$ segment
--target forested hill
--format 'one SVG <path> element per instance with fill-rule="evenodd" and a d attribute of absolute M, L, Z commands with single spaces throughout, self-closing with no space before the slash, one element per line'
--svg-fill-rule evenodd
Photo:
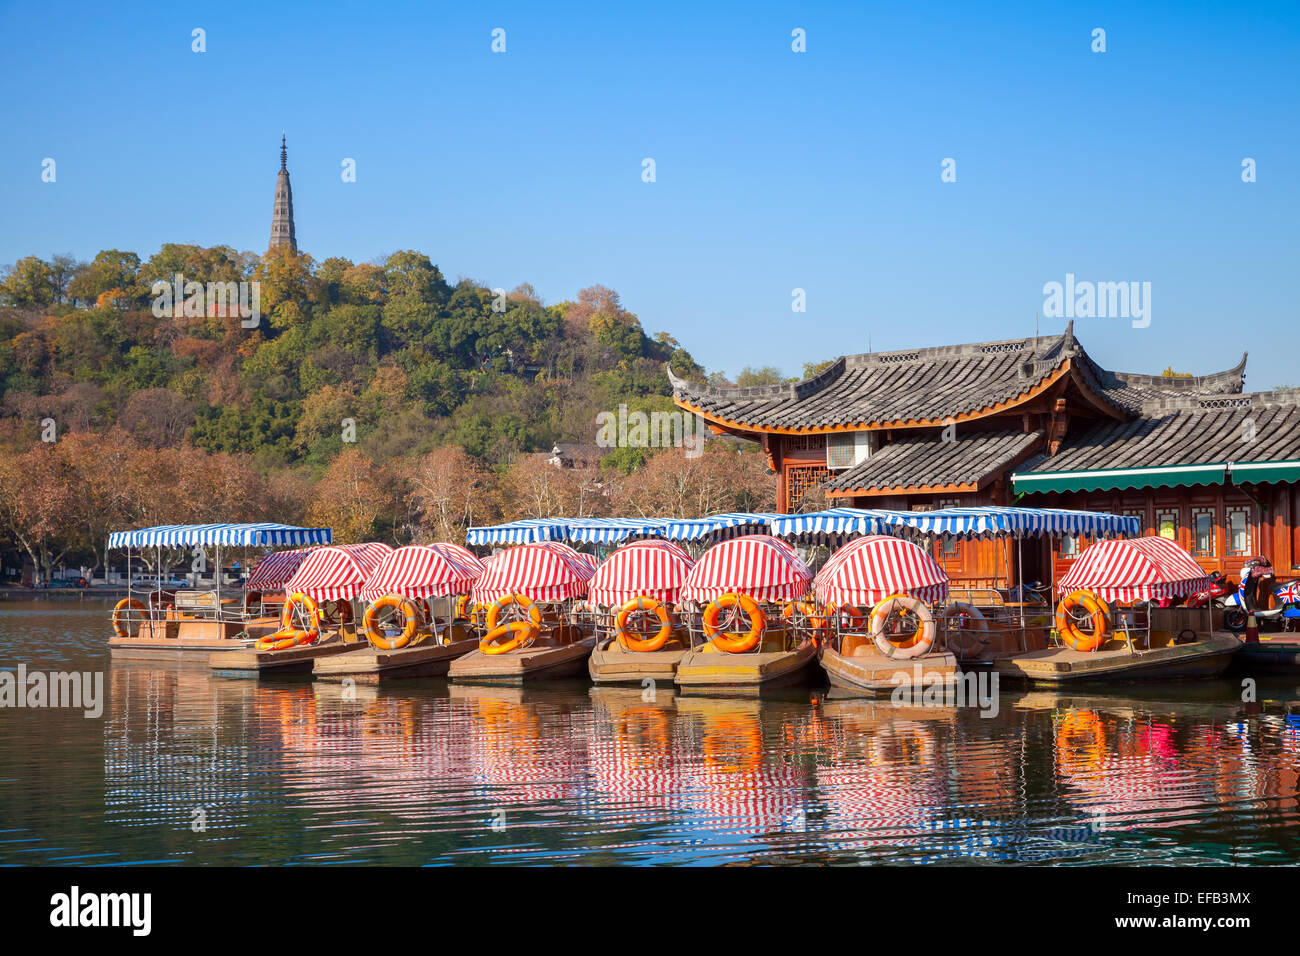
<path fill-rule="evenodd" d="M 117 424 L 152 448 L 190 444 L 206 451 L 251 453 L 263 470 L 303 463 L 320 468 L 344 448 L 344 420 L 354 421 L 357 447 L 379 461 L 453 443 L 493 468 L 504 465 L 520 452 L 549 450 L 556 441 L 592 442 L 597 411 L 628 406 L 671 409 L 665 362 L 685 376 L 702 374 L 690 354 L 665 332 L 650 338 L 614 291 L 597 286 L 579 291 L 576 300 L 544 305 L 527 284 L 500 295 L 472 280 L 449 281 L 424 253 L 397 251 L 378 265 L 331 257 L 319 262 L 283 247 L 260 257 L 228 248 L 167 244 L 145 262 L 133 253 L 106 249 L 88 263 L 28 256 L 6 271 L 0 289 L 0 394 L 4 395 L 0 439 L 28 444 L 48 417 L 65 429 L 98 431 Z M 209 302 L 186 317 L 154 317 L 151 284 L 179 275 L 194 283 L 260 281 L 261 324 L 249 330 Z"/>

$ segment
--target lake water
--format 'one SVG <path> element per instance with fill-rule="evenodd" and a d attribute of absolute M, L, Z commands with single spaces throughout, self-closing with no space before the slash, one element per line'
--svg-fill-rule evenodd
<path fill-rule="evenodd" d="M 103 672 L 106 701 L 99 719 L 68 709 L 0 708 L 0 864 L 543 863 L 661 864 L 961 862 L 1276 864 L 1300 860 L 1300 678 L 1259 684 L 1258 702 L 1242 703 L 1239 679 L 1110 692 L 1060 693 L 1002 687 L 994 717 L 966 708 L 893 707 L 888 700 L 836 699 L 818 687 L 759 702 L 610 691 L 576 683 L 523 691 L 459 686 L 432 679 L 376 688 L 215 678 L 201 665 L 113 664 L 106 649 L 108 603 L 90 600 L 0 601 L 0 669 Z"/>

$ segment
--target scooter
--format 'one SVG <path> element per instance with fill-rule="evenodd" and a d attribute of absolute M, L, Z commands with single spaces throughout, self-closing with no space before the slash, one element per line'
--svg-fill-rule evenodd
<path fill-rule="evenodd" d="M 1187 597 L 1183 604 L 1188 607 L 1197 608 L 1208 605 L 1215 608 L 1225 608 L 1225 598 L 1235 592 L 1237 588 L 1229 577 L 1216 570 L 1210 573 L 1209 578 L 1211 585 L 1209 589 L 1199 591 Z"/>
<path fill-rule="evenodd" d="M 1251 558 L 1242 569 L 1242 582 L 1236 593 L 1224 599 L 1224 626 L 1235 633 L 1245 630 L 1249 616 L 1253 614 L 1258 624 L 1277 623 L 1289 631 L 1292 621 L 1300 620 L 1300 590 L 1296 582 L 1276 583 L 1271 563 L 1265 558 Z M 1261 606 L 1270 596 L 1276 607 L 1266 609 Z"/>

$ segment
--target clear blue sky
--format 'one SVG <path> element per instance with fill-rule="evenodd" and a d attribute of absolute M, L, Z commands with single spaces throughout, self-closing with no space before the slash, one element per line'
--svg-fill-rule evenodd
<path fill-rule="evenodd" d="M 281 130 L 288 132 L 299 245 L 318 259 L 340 254 L 361 262 L 405 247 L 426 251 L 445 273 L 508 288 L 527 280 L 551 303 L 596 282 L 615 288 L 649 331 L 669 330 L 711 370 L 771 364 L 795 375 L 803 363 L 845 353 L 1032 335 L 1044 283 L 1065 278 L 1152 282 L 1152 325 L 1137 330 L 1125 319 L 1080 319 L 1075 329 L 1093 356 L 1111 369 L 1213 372 L 1251 351 L 1247 388 L 1294 384 L 1300 267 L 1300 4 L 1280 3 L 1047 5 L 1039 3 L 737 4 L 265 3 L 154 4 L 10 3 L 0 6 L 0 55 L 7 87 L 0 101 L 0 262 L 70 251 L 85 259 L 111 246 L 150 255 L 165 240 L 265 249 Z M 40 182 L 42 158 L 57 159 L 57 183 Z M 207 53 L 190 52 L 192 28 L 206 29 Z M 792 288 L 806 289 L 807 313 L 790 312 Z M 944 157 L 957 160 L 957 183 L 939 181 Z M 1258 182 L 1241 182 L 1242 158 L 1257 160 Z M 656 159 L 657 183 L 641 182 L 642 158 Z M 807 53 L 790 51 L 793 28 L 807 30 Z M 357 183 L 340 181 L 343 158 L 357 160 Z M 506 29 L 507 53 L 490 52 L 494 27 Z M 1106 29 L 1107 52 L 1090 51 L 1093 28 Z"/>

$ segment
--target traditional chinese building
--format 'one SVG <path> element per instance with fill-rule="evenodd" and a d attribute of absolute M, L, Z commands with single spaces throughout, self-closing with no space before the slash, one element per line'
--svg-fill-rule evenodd
<path fill-rule="evenodd" d="M 954 505 L 1009 504 L 1101 510 L 1141 517 L 1145 531 L 1175 538 L 1210 569 L 1236 576 L 1245 557 L 1263 554 L 1283 577 L 1300 564 L 1300 390 L 1244 393 L 1245 355 L 1235 367 L 1211 375 L 1179 377 L 1109 371 L 1092 360 L 1075 337 L 1072 325 L 1060 335 L 840 357 L 817 376 L 795 384 L 740 388 L 705 387 L 671 377 L 676 404 L 705 418 L 716 433 L 725 432 L 760 442 L 777 477 L 779 510 L 789 512 L 844 505 L 921 511 Z M 971 541 L 935 545 L 951 578 L 974 584 L 1006 579 L 1013 558 L 1005 542 Z M 1061 574 L 1085 541 L 1064 540 L 1024 550 L 1024 578 L 1045 580 Z"/>

